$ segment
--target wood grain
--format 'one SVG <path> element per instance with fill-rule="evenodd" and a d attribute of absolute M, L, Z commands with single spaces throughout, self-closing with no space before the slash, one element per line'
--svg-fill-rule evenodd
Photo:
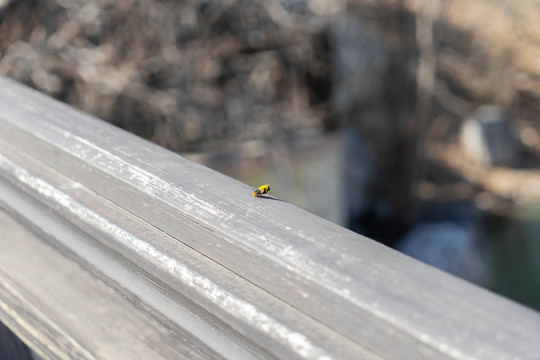
<path fill-rule="evenodd" d="M 45 239 L 77 260 L 136 304 L 175 331 L 189 334 L 213 351 L 227 358 L 302 358 L 469 359 L 533 359 L 539 352 L 540 316 L 535 312 L 414 260 L 382 245 L 277 199 L 252 197 L 253 188 L 202 166 L 4 78 L 0 78 L 0 180 L 6 185 L 0 203 L 18 219 L 39 229 Z"/>

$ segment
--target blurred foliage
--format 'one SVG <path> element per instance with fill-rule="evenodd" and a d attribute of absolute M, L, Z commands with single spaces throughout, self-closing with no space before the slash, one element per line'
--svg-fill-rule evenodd
<path fill-rule="evenodd" d="M 0 5 L 0 72 L 81 109 L 177 151 L 196 151 L 257 138 L 269 138 L 277 132 L 286 133 L 307 129 L 326 129 L 353 122 L 365 132 L 390 139 L 376 149 L 375 153 L 413 141 L 440 115 L 456 120 L 468 115 L 479 103 L 497 103 L 517 112 L 527 120 L 537 111 L 540 88 L 538 65 L 540 32 L 540 6 L 533 1 L 506 2 L 502 1 L 426 0 L 306 0 L 262 1 L 233 0 L 221 1 L 193 0 L 188 1 L 122 0 L 38 0 L 16 1 L 4 0 Z M 382 53 L 380 57 L 352 54 L 359 67 L 367 67 L 362 62 L 369 61 L 364 90 L 358 94 L 336 55 L 344 48 L 367 53 L 381 51 L 360 42 L 339 44 L 347 32 L 338 28 L 351 18 L 363 24 L 359 31 L 372 31 L 381 41 Z M 354 98 L 345 104 L 336 98 L 336 90 L 344 84 Z M 378 78 L 371 80 L 369 65 Z M 379 107 L 374 111 L 365 111 L 366 107 Z M 371 89 L 376 95 L 366 95 Z M 392 133 L 400 134 L 397 140 Z"/>
<path fill-rule="evenodd" d="M 215 141 L 232 142 L 271 136 L 274 129 L 267 125 L 277 118 L 285 131 L 318 126 L 326 115 L 325 105 L 329 95 L 328 45 L 321 29 L 325 23 L 309 9 L 286 10 L 276 3 L 261 1 L 156 1 L 67 0 L 35 1 L 13 2 L 3 10 L 0 28 L 0 73 L 16 79 L 72 105 L 176 151 L 194 151 L 209 148 Z"/>

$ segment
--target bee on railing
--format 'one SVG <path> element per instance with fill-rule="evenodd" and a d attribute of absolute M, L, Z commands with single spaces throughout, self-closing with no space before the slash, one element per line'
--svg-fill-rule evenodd
<path fill-rule="evenodd" d="M 267 184 L 261 186 L 253 192 L 253 196 L 256 197 L 262 197 L 263 194 L 266 194 L 270 192 L 270 188 L 269 184 Z"/>

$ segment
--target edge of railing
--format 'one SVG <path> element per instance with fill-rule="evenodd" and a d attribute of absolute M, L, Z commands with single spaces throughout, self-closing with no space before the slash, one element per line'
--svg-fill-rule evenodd
<path fill-rule="evenodd" d="M 423 264 L 369 239 L 324 220 L 276 198 L 253 198 L 251 187 L 218 173 L 5 78 L 0 79 L 0 206 L 43 240 L 77 262 L 168 328 L 206 357 L 243 358 L 376 358 L 533 359 L 540 351 L 540 315 L 529 309 Z"/>

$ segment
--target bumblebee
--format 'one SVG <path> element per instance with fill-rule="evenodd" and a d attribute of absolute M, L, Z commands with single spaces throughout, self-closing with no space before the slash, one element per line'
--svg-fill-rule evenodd
<path fill-rule="evenodd" d="M 266 194 L 270 192 L 270 188 L 269 184 L 267 184 L 261 186 L 253 192 L 253 196 L 256 197 L 262 197 L 263 194 Z"/>

